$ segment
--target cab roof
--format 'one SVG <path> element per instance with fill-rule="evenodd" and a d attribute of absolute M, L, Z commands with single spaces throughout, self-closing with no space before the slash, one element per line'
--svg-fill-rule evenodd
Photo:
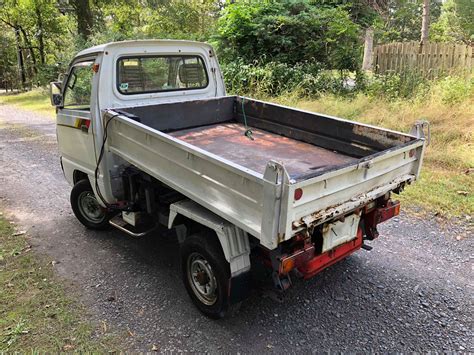
<path fill-rule="evenodd" d="M 115 42 L 111 42 L 91 47 L 81 51 L 75 57 L 80 57 L 103 52 L 118 47 L 129 47 L 134 48 L 142 46 L 144 47 L 157 46 L 155 45 L 166 46 L 174 45 L 187 46 L 195 46 L 208 47 L 211 51 L 212 47 L 208 44 L 203 42 L 192 41 L 186 40 L 156 39 L 151 40 L 131 40 Z"/>

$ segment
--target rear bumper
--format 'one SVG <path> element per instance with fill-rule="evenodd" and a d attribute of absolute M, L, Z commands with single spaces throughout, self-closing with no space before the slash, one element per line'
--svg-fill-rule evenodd
<path fill-rule="evenodd" d="M 315 256 L 302 266 L 296 269 L 302 274 L 304 279 L 307 279 L 312 277 L 331 265 L 345 258 L 362 247 L 363 241 L 363 233 L 361 228 L 359 228 L 357 234 L 356 238 L 322 254 Z"/>
<path fill-rule="evenodd" d="M 377 207 L 362 211 L 362 214 L 355 238 L 345 243 L 339 245 L 328 251 L 316 255 L 315 247 L 312 243 L 308 243 L 302 248 L 295 250 L 290 254 L 280 258 L 278 273 L 281 277 L 287 275 L 292 269 L 296 269 L 305 279 L 311 278 L 329 266 L 345 258 L 362 247 L 364 239 L 373 240 L 378 236 L 377 225 L 399 214 L 401 204 L 397 201 L 392 201 L 388 199 L 380 201 Z"/>

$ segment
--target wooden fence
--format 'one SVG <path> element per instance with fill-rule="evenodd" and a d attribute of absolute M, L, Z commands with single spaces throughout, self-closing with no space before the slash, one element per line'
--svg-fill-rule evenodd
<path fill-rule="evenodd" d="M 393 43 L 376 46 L 373 53 L 373 67 L 375 72 L 381 74 L 385 74 L 389 72 L 403 73 L 410 72 L 417 72 L 428 77 L 435 77 L 442 73 L 463 72 L 472 72 L 474 65 L 473 50 L 472 46 L 449 43 L 441 43 L 429 42 L 421 47 L 419 42 L 404 42 L 402 43 Z"/>

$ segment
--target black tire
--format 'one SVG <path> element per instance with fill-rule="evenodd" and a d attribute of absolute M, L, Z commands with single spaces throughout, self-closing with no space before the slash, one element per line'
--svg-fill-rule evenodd
<path fill-rule="evenodd" d="M 200 311 L 207 316 L 214 319 L 219 319 L 234 312 L 234 308 L 238 308 L 238 305 L 231 305 L 229 296 L 230 278 L 230 268 L 229 264 L 226 260 L 222 249 L 220 243 L 215 235 L 202 233 L 190 236 L 181 244 L 180 250 L 182 277 L 184 283 L 187 291 L 193 302 Z M 211 295 L 208 300 L 196 288 L 200 286 L 193 286 L 199 283 L 195 277 L 193 282 L 190 278 L 192 274 L 192 264 L 200 261 L 199 256 L 203 259 L 211 269 L 211 273 L 215 276 L 215 281 L 217 284 L 215 287 L 215 300 L 213 303 Z"/>
<path fill-rule="evenodd" d="M 90 229 L 103 230 L 110 227 L 109 221 L 114 215 L 98 204 L 97 199 L 94 194 L 93 190 L 88 180 L 84 179 L 76 183 L 73 188 L 70 195 L 70 201 L 72 209 L 77 219 L 86 227 Z M 93 218 L 92 212 L 88 215 L 83 204 L 85 204 L 86 198 L 89 203 L 91 210 L 95 200 L 97 211 L 96 218 Z"/>

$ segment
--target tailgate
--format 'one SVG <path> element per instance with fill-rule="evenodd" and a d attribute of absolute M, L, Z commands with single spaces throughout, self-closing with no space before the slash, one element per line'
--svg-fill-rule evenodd
<path fill-rule="evenodd" d="M 419 139 L 415 139 L 405 144 L 364 158 L 353 164 L 330 171 L 324 172 L 320 175 L 296 181 L 288 177 L 284 178 L 281 204 L 279 230 L 279 242 L 289 239 L 302 228 L 318 225 L 366 204 L 374 199 L 415 180 L 418 176 L 421 167 L 424 145 L 424 139 Z"/>

